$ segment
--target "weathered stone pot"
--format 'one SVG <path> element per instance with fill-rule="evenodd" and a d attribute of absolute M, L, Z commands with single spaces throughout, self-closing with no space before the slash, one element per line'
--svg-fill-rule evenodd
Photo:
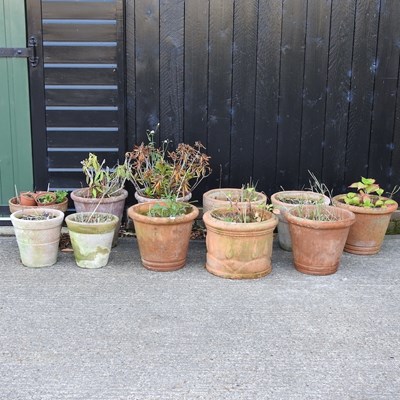
<path fill-rule="evenodd" d="M 351 225 L 355 222 L 355 215 L 349 211 L 335 207 L 322 205 L 316 206 L 300 206 L 289 210 L 286 215 L 291 235 L 294 266 L 300 272 L 312 275 L 327 275 L 335 273 L 337 271 Z M 306 218 L 305 215 L 309 215 L 316 212 L 323 213 L 325 210 L 337 220 L 330 220 L 322 221 Z"/>
<path fill-rule="evenodd" d="M 113 214 L 118 217 L 118 223 L 116 226 L 113 241 L 113 246 L 117 245 L 119 231 L 122 219 L 125 203 L 128 193 L 125 189 L 121 189 L 115 196 L 100 199 L 96 198 L 88 197 L 88 188 L 74 190 L 71 194 L 71 197 L 74 202 L 75 208 L 77 212 L 92 212 L 96 210 L 96 212 Z"/>
<path fill-rule="evenodd" d="M 345 204 L 343 199 L 346 195 L 336 195 L 332 200 L 334 205 L 343 209 L 349 210 L 355 214 L 355 223 L 351 228 L 344 249 L 347 252 L 360 255 L 369 255 L 378 253 L 380 250 L 390 221 L 391 215 L 398 207 L 398 203 L 390 204 L 385 207 L 375 208 L 368 208 L 349 205 Z M 387 200 L 387 198 L 381 197 L 382 199 Z M 373 198 L 378 196 L 370 196 Z"/>
<path fill-rule="evenodd" d="M 36 207 L 32 208 L 19 210 L 11 214 L 11 219 L 14 229 L 20 253 L 22 264 L 27 267 L 34 267 L 34 268 L 51 266 L 57 261 L 61 227 L 64 217 L 64 213 L 58 210 L 47 208 L 41 208 Z M 40 220 L 26 220 L 20 218 L 26 215 L 39 215 L 44 213 L 54 216 L 50 219 Z"/>
<path fill-rule="evenodd" d="M 142 263 L 147 269 L 155 271 L 173 271 L 181 268 L 185 266 L 191 232 L 193 223 L 199 212 L 198 208 L 186 202 L 188 212 L 184 215 L 178 216 L 173 218 L 169 217 L 153 217 L 147 215 L 148 211 L 160 202 L 147 202 L 136 204 L 128 209 L 128 215 L 133 220 Z"/>
<path fill-rule="evenodd" d="M 106 266 L 108 262 L 115 230 L 119 222 L 118 217 L 109 213 L 94 213 L 95 219 L 104 219 L 104 222 L 82 222 L 93 213 L 88 212 L 86 213 L 77 213 L 66 216 L 66 220 L 73 249 L 76 263 L 79 267 L 92 269 Z"/>
<path fill-rule="evenodd" d="M 203 212 L 205 213 L 208 211 L 219 208 L 224 208 L 229 207 L 232 202 L 239 207 L 248 207 L 250 202 L 251 206 L 265 205 L 267 201 L 266 195 L 260 192 L 254 192 L 254 198 L 250 201 L 240 201 L 243 194 L 243 189 L 233 188 L 221 188 L 217 189 L 213 189 L 208 191 L 203 194 Z"/>
<path fill-rule="evenodd" d="M 260 211 L 267 220 L 260 222 L 242 223 L 228 222 L 217 219 L 212 215 L 212 211 L 208 211 L 202 216 L 207 229 L 206 244 L 207 248 L 206 265 L 206 269 L 211 273 L 220 277 L 234 279 L 248 279 L 259 278 L 270 273 L 272 269 L 271 259 L 273 240 L 273 232 L 278 223 L 277 217 L 269 211 L 264 210 Z M 228 210 L 222 209 L 217 209 L 216 212 L 223 212 Z"/>
<path fill-rule="evenodd" d="M 318 193 L 307 191 L 283 191 L 275 193 L 271 197 L 271 203 L 281 212 L 278 216 L 279 220 L 278 229 L 278 238 L 280 247 L 287 251 L 291 251 L 292 248 L 290 232 L 286 217 L 287 212 L 300 204 L 312 204 L 317 202 L 321 202 L 328 205 L 331 201 L 328 197 Z"/>
<path fill-rule="evenodd" d="M 166 200 L 164 199 L 158 199 L 146 197 L 142 195 L 136 191 L 134 194 L 135 197 L 138 203 L 155 202 L 161 202 Z M 184 202 L 189 202 L 192 196 L 192 194 L 190 191 L 186 196 L 177 198 L 177 201 Z"/>

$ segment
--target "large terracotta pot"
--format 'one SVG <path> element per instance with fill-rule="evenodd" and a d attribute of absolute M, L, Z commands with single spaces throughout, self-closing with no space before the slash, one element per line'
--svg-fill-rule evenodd
<path fill-rule="evenodd" d="M 94 213 L 95 216 L 104 219 L 104 221 L 92 222 L 84 222 L 85 217 L 92 215 L 92 212 L 80 213 L 71 214 L 65 218 L 67 224 L 76 263 L 79 267 L 91 269 L 100 268 L 106 266 L 108 262 L 115 230 L 118 223 L 118 217 L 109 213 Z"/>
<path fill-rule="evenodd" d="M 24 266 L 37 268 L 42 267 L 51 266 L 57 261 L 61 227 L 64 217 L 64 213 L 58 210 L 47 208 L 36 208 L 19 210 L 11 214 L 11 219 L 14 229 L 20 253 L 21 261 Z M 51 214 L 54 218 L 43 220 L 26 220 L 20 218 L 25 215 L 38 215 L 43 213 Z"/>
<path fill-rule="evenodd" d="M 113 241 L 113 246 L 117 245 L 119 231 L 122 219 L 125 204 L 125 200 L 128 196 L 128 192 L 122 188 L 117 195 L 111 197 L 100 199 L 96 198 L 88 197 L 88 188 L 74 190 L 71 194 L 71 197 L 74 202 L 75 207 L 77 212 L 92 212 L 96 209 L 96 212 L 105 213 L 109 213 L 117 216 L 119 220 L 115 228 L 114 236 Z"/>
<path fill-rule="evenodd" d="M 158 202 L 148 202 L 134 205 L 128 209 L 128 215 L 133 220 L 141 258 L 143 265 L 148 269 L 155 271 L 171 271 L 179 269 L 185 265 L 191 232 L 193 223 L 199 212 L 198 208 L 190 204 L 186 203 L 189 210 L 187 214 L 173 218 L 153 217 L 147 215 L 148 211 Z"/>
<path fill-rule="evenodd" d="M 278 238 L 280 247 L 287 251 L 291 251 L 292 248 L 290 232 L 286 217 L 288 211 L 298 206 L 298 204 L 288 202 L 284 199 L 296 199 L 306 204 L 311 202 L 320 201 L 328 205 L 330 201 L 329 197 L 323 195 L 318 193 L 307 191 L 282 191 L 276 193 L 271 196 L 271 203 L 281 212 L 278 216 L 279 220 L 278 229 Z"/>
<path fill-rule="evenodd" d="M 391 215 L 398 207 L 397 203 L 388 205 L 382 208 L 368 208 L 349 205 L 345 204 L 343 199 L 347 195 L 338 195 L 333 198 L 333 204 L 338 207 L 351 211 L 355 214 L 356 220 L 350 230 L 344 250 L 347 252 L 360 255 L 366 255 L 375 254 L 379 252 L 382 244 L 390 221 Z"/>
<path fill-rule="evenodd" d="M 291 209 L 286 215 L 291 235 L 292 243 L 293 257 L 295 268 L 302 273 L 314 275 L 327 275 L 335 273 L 338 268 L 348 234 L 351 226 L 356 221 L 353 212 L 336 207 L 324 206 L 303 206 Z M 324 212 L 325 209 L 338 220 L 319 221 L 306 218 L 303 216 L 318 212 Z"/>
<path fill-rule="evenodd" d="M 272 269 L 271 259 L 273 240 L 273 232 L 278 223 L 277 217 L 268 211 L 264 210 L 262 212 L 266 220 L 261 222 L 241 223 L 228 222 L 217 219 L 212 215 L 212 211 L 208 211 L 202 216 L 207 229 L 206 243 L 207 249 L 206 268 L 210 273 L 224 278 L 237 279 L 248 279 L 259 278 L 270 273 Z M 216 212 L 223 212 L 228 210 L 221 209 L 217 209 Z"/>
<path fill-rule="evenodd" d="M 134 194 L 135 197 L 138 203 L 155 202 L 161 202 L 165 200 L 166 199 L 158 199 L 146 197 L 140 194 L 136 191 Z M 184 202 L 189 202 L 192 196 L 192 194 L 190 191 L 186 196 L 178 198 L 177 197 L 177 201 Z"/>
<path fill-rule="evenodd" d="M 229 207 L 232 202 L 239 207 L 244 207 L 249 205 L 249 202 L 241 202 L 240 200 L 243 193 L 243 189 L 233 188 L 221 188 L 217 189 L 213 189 L 208 191 L 203 194 L 203 212 L 205 213 L 208 211 L 219 208 L 224 208 Z M 254 195 L 255 199 L 250 201 L 250 205 L 265 205 L 267 200 L 266 195 L 260 192 L 255 192 Z"/>

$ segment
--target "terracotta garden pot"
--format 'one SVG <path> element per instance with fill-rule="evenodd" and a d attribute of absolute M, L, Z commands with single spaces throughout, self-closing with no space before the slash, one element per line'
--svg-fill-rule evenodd
<path fill-rule="evenodd" d="M 219 208 L 224 208 L 229 207 L 232 202 L 240 208 L 241 207 L 248 206 L 249 202 L 242 202 L 240 201 L 243 190 L 236 188 L 221 188 L 217 189 L 213 189 L 203 194 L 203 212 L 205 213 L 208 211 Z M 254 192 L 254 199 L 250 201 L 250 205 L 265 205 L 267 201 L 266 195 L 260 192 Z"/>
<path fill-rule="evenodd" d="M 271 197 L 271 203 L 281 212 L 278 216 L 279 220 L 278 229 L 278 238 L 280 247 L 288 252 L 292 250 L 291 238 L 289 228 L 286 217 L 288 211 L 296 207 L 299 203 L 295 203 L 296 199 L 307 202 L 314 201 L 321 201 L 327 205 L 331 202 L 328 197 L 318 193 L 307 191 L 283 191 L 275 193 Z M 294 199 L 292 204 L 286 200 Z"/>
<path fill-rule="evenodd" d="M 35 200 L 34 193 L 32 192 L 21 192 L 20 195 L 19 200 L 19 204 L 23 206 L 35 206 L 37 205 Z"/>
<path fill-rule="evenodd" d="M 43 192 L 36 192 L 34 196 L 36 203 L 39 207 L 46 206 L 51 206 L 55 204 L 56 202 L 56 197 L 55 193 L 51 192 L 45 192 L 41 191 Z"/>
<path fill-rule="evenodd" d="M 24 206 L 18 203 L 18 201 L 17 197 L 14 197 L 8 200 L 10 201 L 8 202 L 10 213 L 12 213 L 20 210 L 32 208 L 37 208 L 36 202 L 34 206 Z M 68 207 L 68 198 L 67 198 L 61 203 L 56 203 L 50 206 L 46 205 L 42 205 L 41 208 L 45 208 L 49 207 L 50 208 L 59 210 L 65 213 L 67 211 Z"/>
<path fill-rule="evenodd" d="M 96 217 L 98 216 L 102 217 L 106 220 L 102 222 L 82 222 L 83 217 L 93 214 L 89 212 L 71 214 L 65 218 L 67 224 L 77 266 L 83 268 L 94 269 L 106 266 L 108 262 L 113 240 L 115 229 L 119 222 L 118 217 L 112 214 L 106 213 L 94 213 Z"/>
<path fill-rule="evenodd" d="M 158 199 L 146 197 L 140 194 L 136 191 L 134 194 L 135 197 L 138 203 L 155 202 L 161 202 L 165 199 Z M 186 196 L 178 198 L 177 201 L 184 202 L 189 202 L 192 196 L 192 193 L 188 193 Z"/>
<path fill-rule="evenodd" d="M 329 206 L 302 206 L 291 209 L 286 215 L 291 235 L 292 243 L 293 257 L 295 268 L 302 273 L 314 275 L 327 275 L 335 273 L 337 271 L 349 231 L 351 226 L 355 221 L 355 216 L 350 211 L 335 207 Z M 337 218 L 337 220 L 319 221 L 306 218 L 303 216 L 317 211 L 322 212 L 325 208 L 330 214 Z"/>
<path fill-rule="evenodd" d="M 387 205 L 386 207 L 376 208 L 368 208 L 349 205 L 345 204 L 343 199 L 346 195 L 338 195 L 333 198 L 333 204 L 338 207 L 351 211 L 355 214 L 356 219 L 354 224 L 351 228 L 348 236 L 344 250 L 347 252 L 360 255 L 366 255 L 375 254 L 379 252 L 382 244 L 390 221 L 391 215 L 398 207 L 398 203 Z M 373 198 L 377 196 L 370 196 Z M 387 198 L 380 198 L 387 200 Z"/>
<path fill-rule="evenodd" d="M 213 211 L 208 211 L 202 216 L 207 229 L 206 244 L 207 248 L 206 269 L 211 273 L 220 277 L 234 279 L 248 279 L 259 278 L 270 273 L 272 269 L 271 259 L 273 240 L 273 232 L 278 223 L 277 217 L 268 211 L 264 210 L 262 212 L 267 220 L 261 222 L 241 223 L 228 222 L 217 219 L 211 215 Z M 217 209 L 218 212 L 225 212 L 225 209 Z"/>
<path fill-rule="evenodd" d="M 65 216 L 61 211 L 48 208 L 40 208 L 36 207 L 34 208 L 19 210 L 11 214 L 11 220 L 13 224 L 22 262 L 24 266 L 36 268 L 50 266 L 57 262 L 58 251 L 61 229 L 61 225 Z M 51 214 L 54 218 L 43 220 L 27 220 L 21 219 L 22 216 L 29 215 L 39 215 L 43 213 Z"/>
<path fill-rule="evenodd" d="M 181 268 L 185 265 L 191 232 L 193 223 L 199 212 L 198 208 L 187 203 L 187 206 L 190 211 L 184 215 L 172 218 L 162 217 L 154 217 L 146 215 L 153 206 L 160 202 L 148 202 L 134 205 L 128 209 L 128 215 L 133 220 L 142 262 L 147 269 L 155 271 L 173 271 Z"/>
<path fill-rule="evenodd" d="M 116 226 L 113 241 L 113 247 L 117 244 L 119 232 L 123 214 L 125 204 L 125 200 L 128 196 L 128 192 L 122 188 L 117 195 L 111 197 L 100 199 L 96 198 L 88 197 L 88 188 L 74 190 L 71 194 L 71 197 L 74 202 L 75 208 L 77 212 L 92 212 L 96 209 L 96 212 L 105 213 L 109 213 L 117 216 L 119 220 Z"/>

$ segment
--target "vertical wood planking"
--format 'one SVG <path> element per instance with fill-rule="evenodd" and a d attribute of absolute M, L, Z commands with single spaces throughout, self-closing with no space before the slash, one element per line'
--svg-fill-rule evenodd
<path fill-rule="evenodd" d="M 300 185 L 306 185 L 310 178 L 308 171 L 313 172 L 319 180 L 322 172 L 323 149 L 326 101 L 327 67 L 328 61 L 331 4 L 331 0 L 308 0 L 307 26 L 306 39 L 304 80 L 303 103 L 299 175 Z"/>
<path fill-rule="evenodd" d="M 184 0 L 160 0 L 160 109 L 161 139 L 167 139 L 172 141 L 175 146 L 183 140 L 183 101 L 184 85 L 183 80 L 184 74 L 183 70 L 184 66 Z"/>
<path fill-rule="evenodd" d="M 346 160 L 346 154 L 348 119 L 349 99 L 352 61 L 354 25 L 356 0 L 348 0 L 338 1 L 334 0 L 332 3 L 331 22 L 331 28 L 329 52 L 327 93 L 325 125 L 325 144 L 323 150 L 323 167 L 322 180 L 328 187 L 333 189 L 335 193 L 340 193 L 344 191 L 346 187 L 344 183 Z"/>
<path fill-rule="evenodd" d="M 366 176 L 368 171 L 368 157 L 369 151 L 374 82 L 376 67 L 376 54 L 380 0 L 364 0 L 362 1 L 357 1 L 356 12 L 354 45 L 352 69 L 351 90 L 349 94 L 350 110 L 349 117 L 347 150 L 346 169 L 345 180 L 349 183 L 360 179 L 360 176 Z"/>
<path fill-rule="evenodd" d="M 390 190 L 390 180 L 392 172 L 391 163 L 392 154 L 394 146 L 393 136 L 396 101 L 396 95 L 398 88 L 398 81 L 400 38 L 399 24 L 400 18 L 400 6 L 393 7 L 393 2 L 389 0 L 382 0 L 380 18 L 376 66 L 376 74 L 374 95 L 373 116 L 369 157 L 369 166 L 368 175 L 376 178 L 378 182 L 386 182 L 385 189 Z"/>
<path fill-rule="evenodd" d="M 136 123 L 136 139 L 138 144 L 142 142 L 147 143 L 146 130 L 155 128 L 159 120 L 160 91 L 159 72 L 160 68 L 159 61 L 160 42 L 159 19 L 159 0 L 148 0 L 144 2 L 135 1 L 135 37 L 136 43 L 135 47 L 136 53 L 136 110 L 137 114 Z"/>
<path fill-rule="evenodd" d="M 207 154 L 211 156 L 211 164 L 213 169 L 213 173 L 208 179 L 208 184 L 212 187 L 226 187 L 229 185 L 230 167 L 230 140 L 231 118 L 232 58 L 233 22 L 233 0 L 210 0 L 209 45 L 209 67 L 208 90 L 208 135 Z"/>
<path fill-rule="evenodd" d="M 281 57 L 280 94 L 279 118 L 276 186 L 281 186 L 286 190 L 295 189 L 298 185 L 298 175 L 300 156 L 300 146 L 303 88 L 304 56 L 307 0 L 302 0 L 292 1 L 284 0 L 283 5 L 283 9 Z"/>
<path fill-rule="evenodd" d="M 249 181 L 252 176 L 253 158 L 254 145 L 253 141 L 255 122 L 255 97 L 257 34 L 257 24 L 258 0 L 247 0 L 246 2 L 240 1 L 235 1 L 234 6 L 234 33 L 233 66 L 232 105 L 231 153 L 231 168 L 230 185 L 234 187 L 239 187 Z"/>
<path fill-rule="evenodd" d="M 253 177 L 256 182 L 258 182 L 257 189 L 272 194 L 275 190 L 276 164 L 277 138 L 277 126 L 279 95 L 279 77 L 281 37 L 282 9 L 282 0 L 259 0 L 258 29 L 257 60 L 256 105 L 256 112 L 254 146 Z"/>

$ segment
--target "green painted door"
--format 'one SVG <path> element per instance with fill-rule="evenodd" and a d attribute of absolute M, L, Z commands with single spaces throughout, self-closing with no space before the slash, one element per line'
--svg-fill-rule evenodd
<path fill-rule="evenodd" d="M 14 187 L 16 186 L 18 191 L 25 190 L 33 190 L 32 148 L 31 141 L 30 114 L 28 74 L 28 63 L 26 58 L 8 58 L 0 57 L 0 181 L 0 197 L 1 213 L 6 215 L 8 199 L 14 195 Z M 0 48 L 16 47 L 26 48 L 25 17 L 25 0 L 0 0 Z"/>

